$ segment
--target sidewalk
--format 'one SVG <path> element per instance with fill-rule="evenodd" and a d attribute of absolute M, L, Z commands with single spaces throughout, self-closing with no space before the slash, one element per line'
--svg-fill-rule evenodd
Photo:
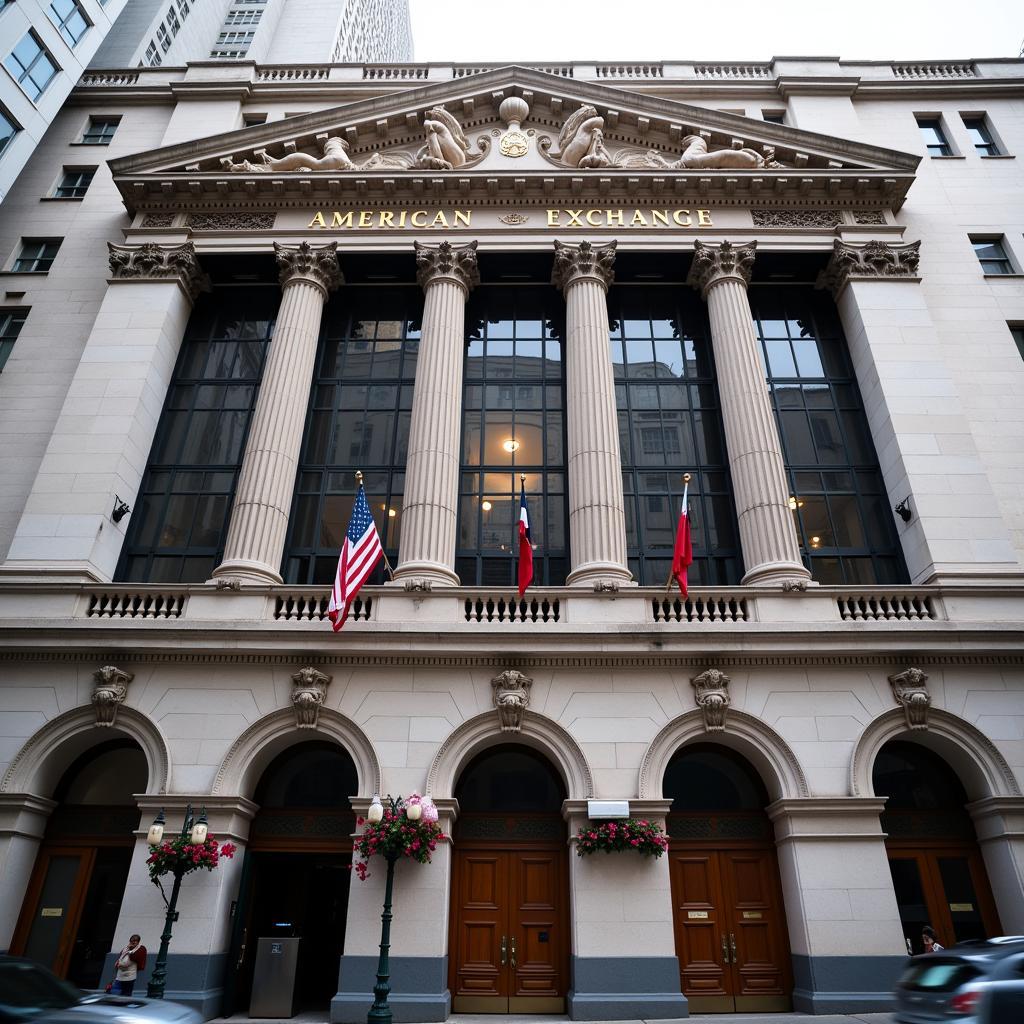
<path fill-rule="evenodd" d="M 616 1024 L 685 1024 L 690 1021 L 702 1024 L 891 1024 L 891 1014 L 879 1013 L 812 1015 L 797 1013 L 770 1014 L 699 1014 L 677 1021 L 643 1021 L 638 1019 L 620 1022 Z M 569 1018 L 563 1015 L 540 1015 L 452 1014 L 447 1024 L 567 1024 Z M 284 1021 L 261 1019 L 258 1024 L 327 1024 L 326 1015 L 314 1013 L 302 1013 Z M 237 1015 L 226 1019 L 228 1024 L 251 1024 L 248 1015 Z"/>

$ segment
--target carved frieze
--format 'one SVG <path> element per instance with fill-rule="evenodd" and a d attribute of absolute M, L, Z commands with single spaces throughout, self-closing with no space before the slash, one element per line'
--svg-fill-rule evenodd
<path fill-rule="evenodd" d="M 705 730 L 709 732 L 724 730 L 727 711 L 730 701 L 728 687 L 731 680 L 729 676 L 717 669 L 709 668 L 690 680 L 695 692 L 695 703 L 702 712 Z"/>
<path fill-rule="evenodd" d="M 833 244 L 833 254 L 825 270 L 819 275 L 817 287 L 830 289 L 836 297 L 851 279 L 905 279 L 917 276 L 920 254 L 920 240 L 907 244 L 891 243 L 875 240 L 860 244 L 849 243 L 836 239 Z"/>
<path fill-rule="evenodd" d="M 97 726 L 109 727 L 115 723 L 118 707 L 125 702 L 129 684 L 135 676 L 114 666 L 107 665 L 94 672 L 94 688 L 90 699 L 95 711 Z"/>
<path fill-rule="evenodd" d="M 306 666 L 292 676 L 293 688 L 291 699 L 296 714 L 296 724 L 298 728 L 316 728 L 320 709 L 325 701 L 328 686 L 332 678 L 312 666 Z"/>
<path fill-rule="evenodd" d="M 678 157 L 670 160 L 657 150 L 622 150 L 613 159 L 614 166 L 633 167 L 650 167 L 664 169 L 737 169 L 782 168 L 782 164 L 775 160 L 775 151 L 773 147 L 765 147 L 761 153 L 752 148 L 741 146 L 711 150 L 707 139 L 702 135 L 689 135 L 682 139 L 683 153 Z"/>
<path fill-rule="evenodd" d="M 523 718 L 530 701 L 530 691 L 534 680 L 518 670 L 511 669 L 502 672 L 492 679 L 492 692 L 494 705 L 497 710 L 502 732 L 517 733 L 521 731 Z"/>
<path fill-rule="evenodd" d="M 552 284 L 564 292 L 571 285 L 579 280 L 588 278 L 596 279 L 607 289 L 614 280 L 614 265 L 617 243 L 613 241 L 604 245 L 595 246 L 587 240 L 575 245 L 566 244 L 556 240 L 554 244 L 555 254 L 552 278 Z"/>
<path fill-rule="evenodd" d="M 927 688 L 928 675 L 917 667 L 908 667 L 906 670 L 888 677 L 896 703 L 904 708 L 908 730 L 927 729 L 927 716 L 931 701 L 931 696 Z"/>
<path fill-rule="evenodd" d="M 274 227 L 276 213 L 240 212 L 230 213 L 196 213 L 189 215 L 187 222 L 188 226 L 194 230 L 246 231 L 251 230 L 268 230 Z"/>
<path fill-rule="evenodd" d="M 141 226 L 145 228 L 170 227 L 173 223 L 175 214 L 169 213 L 150 213 L 145 216 Z"/>
<path fill-rule="evenodd" d="M 884 210 L 868 210 L 866 211 L 854 211 L 854 220 L 857 225 L 886 225 L 886 220 Z"/>
<path fill-rule="evenodd" d="M 438 280 L 445 279 L 456 282 L 468 291 L 475 287 L 480 281 L 477 259 L 477 244 L 475 240 L 463 246 L 453 246 L 450 242 L 444 241 L 437 246 L 430 246 L 414 241 L 418 283 L 425 289 Z"/>
<path fill-rule="evenodd" d="M 707 245 L 697 240 L 695 244 L 694 257 L 687 282 L 703 294 L 714 284 L 721 280 L 730 279 L 740 280 L 745 285 L 749 284 L 757 246 L 756 240 L 738 247 L 727 240 L 717 247 Z"/>
<path fill-rule="evenodd" d="M 112 278 L 119 280 L 156 281 L 176 280 L 193 299 L 201 291 L 208 291 L 210 287 L 209 279 L 201 269 L 197 259 L 194 244 L 189 242 L 174 246 L 164 246 L 153 243 L 145 243 L 137 245 L 122 245 L 108 242 L 108 258 Z"/>
<path fill-rule="evenodd" d="M 754 226 L 763 227 L 798 228 L 802 227 L 831 229 L 843 221 L 840 210 L 787 209 L 752 209 L 751 213 Z"/>
<path fill-rule="evenodd" d="M 323 246 L 315 247 L 306 242 L 302 242 L 296 247 L 288 247 L 274 242 L 275 256 L 279 270 L 279 279 L 282 287 L 296 280 L 305 280 L 317 284 L 327 293 L 342 283 L 342 277 L 337 260 L 337 242 L 332 242 Z"/>

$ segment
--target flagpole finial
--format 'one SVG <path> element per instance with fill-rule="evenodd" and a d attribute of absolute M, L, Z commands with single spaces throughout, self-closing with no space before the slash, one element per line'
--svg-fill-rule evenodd
<path fill-rule="evenodd" d="M 691 479 L 691 474 L 689 473 L 684 473 L 683 477 L 684 483 L 689 483 Z"/>
<path fill-rule="evenodd" d="M 525 474 L 521 472 L 520 476 L 521 484 L 525 484 Z"/>
<path fill-rule="evenodd" d="M 363 480 L 363 474 L 361 470 L 356 470 L 355 476 L 357 483 L 361 485 Z"/>

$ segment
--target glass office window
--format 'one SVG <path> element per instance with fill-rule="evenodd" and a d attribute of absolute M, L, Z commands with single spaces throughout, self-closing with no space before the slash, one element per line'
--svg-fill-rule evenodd
<path fill-rule="evenodd" d="M 986 276 L 1006 275 L 1012 273 L 1013 269 L 1002 238 L 994 239 L 981 239 L 971 238 L 972 245 L 981 265 L 983 272 Z"/>
<path fill-rule="evenodd" d="M 28 31 L 5 61 L 5 66 L 32 101 L 38 100 L 59 70 L 59 67 L 33 31 Z"/>
<path fill-rule="evenodd" d="M 932 157 L 953 155 L 952 150 L 947 140 L 943 130 L 940 117 L 918 117 L 917 122 L 928 152 Z"/>

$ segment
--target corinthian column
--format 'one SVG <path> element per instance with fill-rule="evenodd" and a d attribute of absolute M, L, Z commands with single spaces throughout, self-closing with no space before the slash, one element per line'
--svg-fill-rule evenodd
<path fill-rule="evenodd" d="M 274 244 L 283 293 L 243 459 L 222 562 L 214 571 L 214 576 L 231 576 L 257 583 L 282 583 L 280 569 L 310 391 L 323 307 L 330 291 L 342 281 L 337 262 L 335 242 L 315 249 L 307 241 L 294 248 Z"/>
<path fill-rule="evenodd" d="M 588 586 L 599 580 L 631 581 L 631 574 L 626 563 L 626 537 L 621 465 L 612 367 L 609 350 L 609 322 L 605 295 L 614 275 L 615 242 L 596 248 L 586 241 L 574 246 L 556 242 L 553 284 L 564 292 L 567 306 L 565 342 L 568 450 L 569 521 L 571 568 L 567 584 Z"/>
<path fill-rule="evenodd" d="M 744 585 L 773 584 L 786 580 L 810 578 L 801 561 L 796 531 L 788 501 L 788 489 L 778 429 L 770 405 L 747 293 L 757 242 L 737 247 L 725 241 L 716 249 L 697 241 L 689 281 L 707 301 L 734 496 L 745 568 Z"/>
<path fill-rule="evenodd" d="M 479 281 L 475 241 L 458 248 L 446 241 L 434 248 L 415 242 L 417 280 L 426 293 L 412 409 L 405 484 L 400 559 L 394 578 L 417 577 L 442 585 L 459 585 L 454 566 L 456 542 L 462 382 L 465 336 L 465 305 L 470 291 Z"/>

